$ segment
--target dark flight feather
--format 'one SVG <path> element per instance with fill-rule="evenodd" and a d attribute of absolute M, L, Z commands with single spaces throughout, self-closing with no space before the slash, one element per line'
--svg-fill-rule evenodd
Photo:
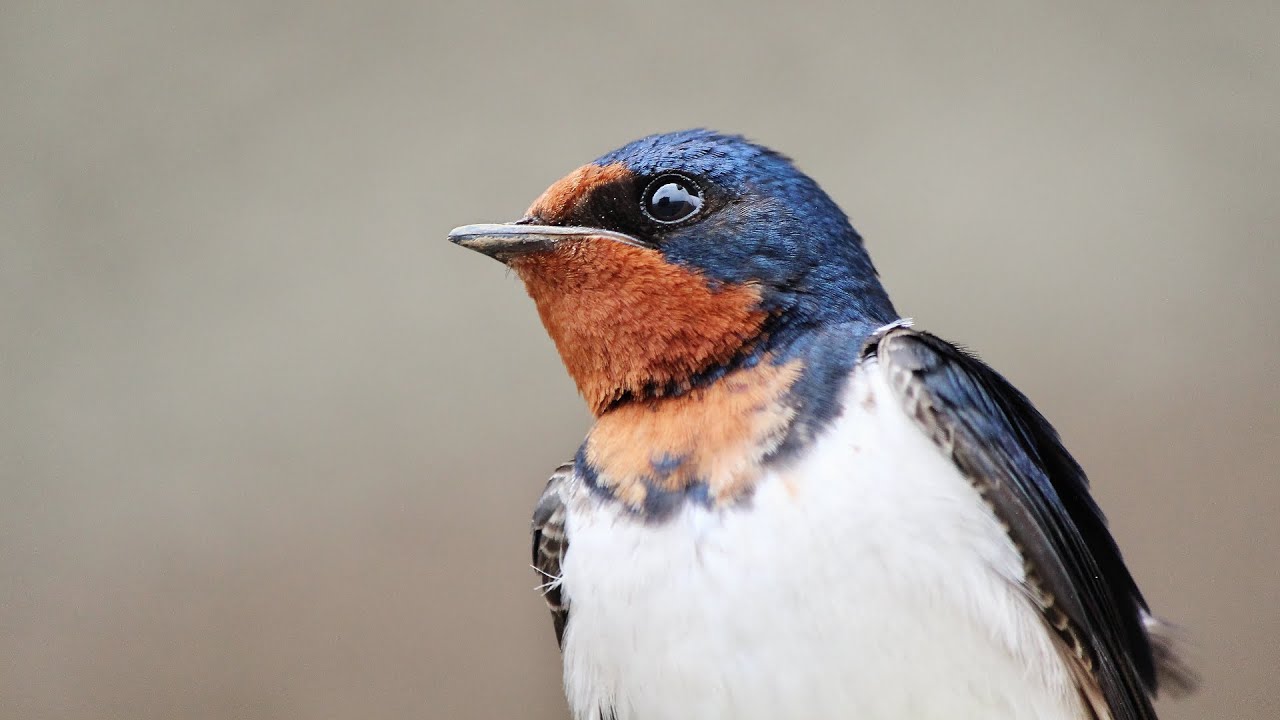
<path fill-rule="evenodd" d="M 1143 620 L 1151 615 L 1107 528 L 1105 518 L 1089 494 L 1087 476 L 1063 446 L 1054 428 L 1015 387 L 976 357 L 928 333 L 897 326 L 871 339 L 863 355 L 881 362 L 906 409 L 985 498 L 1025 558 L 1028 594 L 1040 605 L 1047 623 L 1057 634 L 1078 682 L 1097 686 L 1080 688 L 1087 700 L 1106 703 L 1093 709 L 1099 717 L 1117 720 L 1155 720 L 1151 699 L 1156 690 L 1157 660 Z"/>
<path fill-rule="evenodd" d="M 563 596 L 560 584 L 562 561 L 568 546 L 565 530 L 565 492 L 574 475 L 574 463 L 565 463 L 558 467 L 551 476 L 535 509 L 532 521 L 532 563 L 539 576 L 544 598 L 552 615 L 557 642 L 561 646 L 569 612 L 568 605 Z"/>

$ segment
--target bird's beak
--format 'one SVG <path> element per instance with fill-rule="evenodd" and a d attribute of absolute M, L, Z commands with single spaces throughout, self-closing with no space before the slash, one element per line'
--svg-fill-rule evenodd
<path fill-rule="evenodd" d="M 509 223 L 505 224 L 483 224 L 467 225 L 456 228 L 449 233 L 449 240 L 461 246 L 487 255 L 504 263 L 521 256 L 553 250 L 558 244 L 575 239 L 602 239 L 643 248 L 648 246 L 629 235 L 612 231 L 594 228 Z"/>

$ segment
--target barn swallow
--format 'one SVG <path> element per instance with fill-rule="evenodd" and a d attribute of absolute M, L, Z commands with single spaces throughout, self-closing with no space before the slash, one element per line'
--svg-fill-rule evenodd
<path fill-rule="evenodd" d="M 1051 426 L 1022 393 L 973 354 L 913 326 L 894 309 L 859 235 L 833 200 L 784 156 L 737 136 L 694 130 L 646 137 L 614 150 L 553 183 L 515 223 L 459 226 L 449 239 L 505 263 L 523 281 L 570 375 L 595 417 L 573 460 L 555 471 L 534 512 L 533 556 L 560 643 L 566 696 L 577 720 L 904 720 L 909 718 L 1152 720 L 1155 689 L 1188 690 L 1193 676 L 1172 650 L 1169 628 L 1151 614 L 1089 492 L 1087 478 Z"/>

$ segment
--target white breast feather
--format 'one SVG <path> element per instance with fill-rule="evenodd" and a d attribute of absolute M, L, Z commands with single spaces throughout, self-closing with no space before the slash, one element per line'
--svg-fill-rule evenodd
<path fill-rule="evenodd" d="M 599 709 L 614 709 L 617 720 L 843 720 L 1006 719 L 1075 720 L 1088 717 L 1039 612 L 1019 589 L 1024 567 L 1018 553 L 973 487 L 904 413 L 877 365 L 859 369 L 846 392 L 844 413 L 800 460 L 765 477 L 747 504 L 720 510 L 688 507 L 672 519 L 647 524 L 591 499 L 570 507 L 567 524 L 570 546 L 563 565 L 563 588 L 572 612 L 564 642 L 565 689 L 577 720 L 596 720 Z"/>

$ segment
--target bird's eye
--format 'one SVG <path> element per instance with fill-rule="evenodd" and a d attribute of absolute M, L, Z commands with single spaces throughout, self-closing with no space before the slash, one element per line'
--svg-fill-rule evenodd
<path fill-rule="evenodd" d="M 654 220 L 661 223 L 676 223 L 690 218 L 700 210 L 703 204 L 703 199 L 701 191 L 697 184 L 687 177 L 669 174 L 658 177 L 649 184 L 644 194 L 642 205 L 647 215 Z"/>

